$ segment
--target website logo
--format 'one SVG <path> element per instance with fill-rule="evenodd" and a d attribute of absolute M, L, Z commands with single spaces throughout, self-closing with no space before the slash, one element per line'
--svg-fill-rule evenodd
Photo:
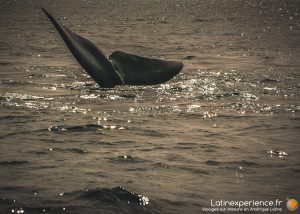
<path fill-rule="evenodd" d="M 287 204 L 286 205 L 288 209 L 288 210 L 292 211 L 296 211 L 298 208 L 298 204 L 297 200 L 293 199 L 287 199 Z"/>

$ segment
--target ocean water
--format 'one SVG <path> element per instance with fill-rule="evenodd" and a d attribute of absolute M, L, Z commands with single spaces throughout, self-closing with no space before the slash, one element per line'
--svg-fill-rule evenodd
<path fill-rule="evenodd" d="M 130 0 L 42 1 L 0 0 L 0 213 L 205 213 L 201 208 L 210 206 L 212 200 L 283 200 L 282 213 L 288 213 L 285 204 L 286 198 L 299 198 L 300 162 L 300 112 L 300 2 L 296 0 L 253 0 L 249 1 L 237 0 L 216 1 L 200 0 Z M 112 89 L 100 89 L 74 59 L 54 28 L 37 6 L 43 6 L 75 32 L 92 41 L 106 54 L 118 50 L 149 57 L 180 61 L 185 64 L 181 73 L 167 83 L 153 86 L 118 86 Z"/>

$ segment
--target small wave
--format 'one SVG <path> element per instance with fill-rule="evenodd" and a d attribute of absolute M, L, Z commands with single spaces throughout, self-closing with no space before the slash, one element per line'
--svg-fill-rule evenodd
<path fill-rule="evenodd" d="M 267 152 L 270 156 L 271 157 L 277 157 L 281 159 L 289 155 L 286 153 L 286 152 L 278 150 L 268 150 Z"/>
<path fill-rule="evenodd" d="M 74 82 L 70 85 L 68 85 L 65 87 L 73 90 L 80 90 L 88 88 L 98 88 L 97 84 L 95 82 L 91 82 L 89 81 L 87 82 Z"/>
<path fill-rule="evenodd" d="M 234 97 L 241 96 L 241 93 L 239 92 L 228 92 L 220 94 L 208 95 L 201 95 L 197 97 L 198 99 L 209 100 L 213 100 L 222 99 L 230 97 Z"/>
<path fill-rule="evenodd" d="M 196 165 L 175 165 L 167 164 L 159 162 L 160 163 L 152 163 L 152 166 L 156 168 L 163 168 L 167 170 L 186 171 L 186 172 L 200 175 L 209 174 L 207 170 L 203 168 L 201 168 Z"/>
<path fill-rule="evenodd" d="M 236 161 L 222 162 L 215 160 L 207 160 L 205 163 L 210 166 L 218 166 L 220 168 L 234 169 L 248 167 L 254 167 L 259 165 L 259 164 L 253 161 L 246 160 Z"/>
<path fill-rule="evenodd" d="M 80 99 L 86 100 L 91 99 L 99 99 L 99 98 L 111 100 L 126 99 L 132 99 L 136 98 L 136 95 L 134 94 L 118 94 L 120 95 L 113 94 L 109 94 L 105 95 L 101 94 L 97 94 L 91 93 L 93 94 L 88 94 L 80 95 Z"/>
<path fill-rule="evenodd" d="M 87 151 L 79 148 L 69 148 L 65 149 L 57 147 L 55 148 L 49 148 L 48 151 L 56 151 L 66 153 L 64 152 L 69 152 L 78 154 L 82 154 L 80 155 L 88 153 Z"/>
<path fill-rule="evenodd" d="M 65 126 L 53 125 L 48 128 L 48 131 L 59 133 L 66 132 L 66 131 L 71 132 L 84 132 L 101 130 L 105 129 L 112 130 L 116 129 L 119 130 L 124 130 L 127 128 L 119 125 L 110 125 L 92 124 L 88 124 L 86 125 L 69 126 Z"/>
<path fill-rule="evenodd" d="M 258 163 L 251 161 L 246 160 L 243 160 L 239 161 L 235 161 L 227 162 L 227 164 L 229 164 L 241 166 L 246 166 L 244 167 L 251 166 L 257 166 L 258 164 Z"/>
<path fill-rule="evenodd" d="M 46 155 L 50 153 L 47 151 L 29 151 L 26 153 L 29 153 L 37 155 Z"/>
<path fill-rule="evenodd" d="M 36 96 L 27 94 L 13 93 L 7 93 L 3 96 L 6 97 L 8 99 L 13 99 L 28 100 L 42 100 L 45 98 L 41 96 Z"/>
<path fill-rule="evenodd" d="M 275 83 L 279 82 L 279 80 L 270 78 L 267 78 L 263 79 L 259 82 L 264 83 Z"/>
<path fill-rule="evenodd" d="M 195 58 L 197 56 L 188 55 L 190 56 L 187 56 L 181 59 L 186 60 L 191 60 Z"/>
<path fill-rule="evenodd" d="M 130 155 L 119 155 L 121 156 L 111 158 L 107 158 L 109 159 L 109 162 L 116 163 L 135 163 L 146 162 L 146 160 Z"/>
<path fill-rule="evenodd" d="M 206 163 L 207 165 L 211 165 L 216 166 L 222 164 L 220 162 L 213 160 L 207 160 Z"/>
<path fill-rule="evenodd" d="M 10 79 L 12 80 L 4 80 L 0 81 L 4 84 L 17 85 L 30 85 L 34 83 L 31 81 L 26 81 L 16 80 Z"/>
<path fill-rule="evenodd" d="M 0 61 L 0 65 L 3 66 L 11 65 L 12 63 L 4 61 Z"/>
<path fill-rule="evenodd" d="M 197 22 L 206 22 L 210 20 L 206 19 L 200 18 L 196 18 L 192 21 Z"/>
<path fill-rule="evenodd" d="M 110 158 L 110 161 L 115 162 L 135 162 L 137 160 L 134 156 L 130 155 L 123 155 L 119 156 L 115 158 Z"/>
<path fill-rule="evenodd" d="M 64 152 L 69 152 L 79 154 L 84 154 L 88 153 L 88 151 L 78 148 L 68 148 L 66 149 L 58 147 L 53 148 L 51 147 L 46 150 L 38 151 L 29 151 L 28 153 L 36 154 L 40 155 L 49 154 L 49 152 L 54 151 L 62 152 L 66 153 Z"/>
<path fill-rule="evenodd" d="M 155 163 L 152 165 L 156 168 L 157 167 L 161 168 L 170 169 L 170 166 L 164 163 L 158 162 L 160 163 Z"/>
<path fill-rule="evenodd" d="M 64 106 L 55 107 L 52 109 L 57 110 L 63 112 L 75 113 L 79 113 L 86 114 L 92 110 L 89 109 L 79 108 L 75 106 L 70 106 L 66 105 Z"/>
<path fill-rule="evenodd" d="M 88 151 L 77 148 L 72 148 L 67 150 L 73 153 L 82 154 L 86 154 L 87 152 Z"/>
<path fill-rule="evenodd" d="M 80 132 L 93 131 L 104 128 L 103 127 L 103 126 L 95 124 L 89 124 L 85 125 L 71 126 L 50 126 L 48 129 L 48 131 L 55 132 L 62 132 L 67 131 Z"/>
<path fill-rule="evenodd" d="M 118 203 L 122 202 L 126 204 L 129 204 L 140 205 L 144 206 L 149 204 L 149 197 L 145 196 L 126 190 L 124 187 L 120 186 L 121 187 L 116 187 L 111 189 L 105 188 L 97 188 L 88 190 L 80 191 L 75 191 L 67 193 L 62 194 L 68 196 L 75 197 L 80 199 L 92 201 L 96 201 L 110 203 Z"/>
<path fill-rule="evenodd" d="M 13 160 L 10 160 L 6 161 L 1 161 L 0 164 L 1 165 L 7 166 L 12 165 L 21 165 L 30 163 L 27 161 L 23 161 Z"/>
<path fill-rule="evenodd" d="M 50 76 L 43 74 L 31 74 L 30 73 L 29 78 L 37 78 L 35 77 L 40 78 L 46 78 Z"/>
<path fill-rule="evenodd" d="M 201 148 L 207 148 L 211 149 L 220 148 L 218 146 L 211 144 L 201 144 Z"/>
<path fill-rule="evenodd" d="M 50 126 L 48 129 L 48 131 L 57 132 L 62 132 L 67 130 L 67 129 L 60 126 Z"/>
<path fill-rule="evenodd" d="M 100 95 L 92 94 L 86 94 L 84 95 L 80 95 L 80 99 L 96 99 L 100 98 Z"/>
<path fill-rule="evenodd" d="M 74 207 L 70 208 L 66 206 L 28 206 L 13 202 L 14 203 L 9 203 L 8 200 L 16 201 L 12 199 L 6 199 L 6 198 L 1 201 L 0 199 L 0 212 L 3 211 L 3 213 L 12 213 L 21 214 L 25 213 L 36 214 L 44 213 L 53 214 L 66 213 L 66 211 L 73 210 L 74 210 Z"/>
<path fill-rule="evenodd" d="M 191 166 L 177 166 L 178 169 L 187 171 L 191 173 L 194 173 L 200 175 L 205 175 L 209 174 L 207 170 L 202 168 L 199 168 Z"/>
<path fill-rule="evenodd" d="M 118 96 L 128 99 L 133 99 L 137 97 L 137 95 L 135 94 L 121 94 Z"/>
<path fill-rule="evenodd" d="M 46 207 L 40 206 L 38 207 L 25 207 L 13 208 L 11 209 L 11 213 L 18 213 L 22 214 L 23 213 L 38 214 L 42 213 L 53 214 L 57 214 L 68 213 L 69 210 L 73 210 L 71 208 L 63 206 L 48 206 Z"/>
<path fill-rule="evenodd" d="M 0 120 L 7 120 L 22 119 L 28 119 L 33 118 L 31 116 L 27 115 L 18 116 L 16 115 L 8 115 L 6 116 L 0 116 Z"/>
<path fill-rule="evenodd" d="M 144 135 L 154 137 L 158 137 L 162 138 L 167 137 L 167 135 L 154 130 L 145 130 L 143 134 Z"/>

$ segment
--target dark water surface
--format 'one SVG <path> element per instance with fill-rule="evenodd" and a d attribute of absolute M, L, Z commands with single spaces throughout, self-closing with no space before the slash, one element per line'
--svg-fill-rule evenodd
<path fill-rule="evenodd" d="M 300 1 L 261 1 L 152 0 L 94 1 L 16 1 L 0 0 L 0 198 L 0 213 L 126 213 L 202 213 L 202 207 L 210 206 L 210 200 L 273 200 L 299 197 L 300 163 L 300 113 Z M 185 67 L 178 76 L 165 84 L 145 87 L 119 86 L 113 89 L 100 89 L 86 74 L 73 58 L 51 24 L 40 10 L 32 4 L 45 7 L 74 31 L 96 43 L 105 54 L 119 50 L 150 57 L 182 61 Z"/>

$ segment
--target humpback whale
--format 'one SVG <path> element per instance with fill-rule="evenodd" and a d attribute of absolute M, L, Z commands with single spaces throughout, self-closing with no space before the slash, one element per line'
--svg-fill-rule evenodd
<path fill-rule="evenodd" d="M 120 51 L 112 52 L 108 60 L 100 49 L 90 41 L 75 33 L 52 16 L 45 8 L 41 8 L 58 32 L 68 48 L 78 62 L 100 87 L 107 88 L 111 88 L 117 85 L 151 85 L 160 84 L 166 82 L 178 74 L 183 67 L 181 62 L 163 60 L 143 57 L 136 55 Z"/>

